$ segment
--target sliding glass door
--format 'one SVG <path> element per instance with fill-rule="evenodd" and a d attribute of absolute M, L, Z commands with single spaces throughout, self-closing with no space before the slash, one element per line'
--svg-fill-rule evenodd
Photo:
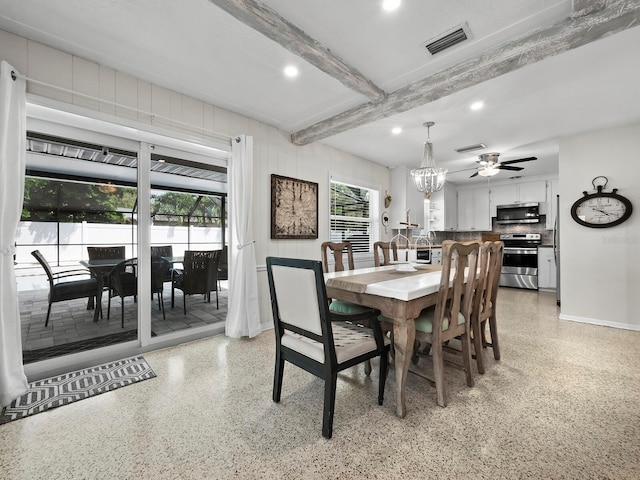
<path fill-rule="evenodd" d="M 70 355 L 87 355 L 98 349 L 144 348 L 155 343 L 179 343 L 180 339 L 222 331 L 227 309 L 228 290 L 226 269 L 227 213 L 227 152 L 151 134 L 139 134 L 143 140 L 33 120 L 29 128 L 24 207 L 17 235 L 15 260 L 20 304 L 24 363 L 46 362 Z M 207 270 L 204 286 L 193 287 L 193 279 L 199 280 L 204 263 Z M 117 130 L 117 126 L 104 123 L 105 131 Z M 147 140 L 156 137 L 163 142 L 152 143 Z"/>
<path fill-rule="evenodd" d="M 159 264 L 166 260 L 162 281 L 152 272 L 151 284 L 156 299 L 151 314 L 151 333 L 152 338 L 224 324 L 227 312 L 228 289 L 226 271 L 220 272 L 226 264 L 226 197 L 227 177 L 226 162 L 191 152 L 176 150 L 154 144 L 150 159 L 150 239 L 152 263 Z"/>
<path fill-rule="evenodd" d="M 118 288 L 111 273 L 118 263 L 137 256 L 137 210 L 138 200 L 137 177 L 137 143 L 98 134 L 77 138 L 63 137 L 30 130 L 27 136 L 27 161 L 23 210 L 16 238 L 16 266 L 22 326 L 23 358 L 25 364 L 138 339 L 138 316 L 135 292 Z M 95 283 L 94 294 L 86 287 Z"/>

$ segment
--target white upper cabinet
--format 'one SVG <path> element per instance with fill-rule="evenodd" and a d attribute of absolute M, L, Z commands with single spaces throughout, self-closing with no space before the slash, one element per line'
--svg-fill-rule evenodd
<path fill-rule="evenodd" d="M 546 181 L 542 180 L 543 181 L 527 182 L 517 184 L 518 190 L 518 200 L 514 203 L 546 202 Z"/>
<path fill-rule="evenodd" d="M 418 225 L 422 228 L 424 228 L 425 213 L 424 208 L 424 193 L 420 192 L 416 189 L 410 174 L 411 169 L 404 167 L 396 167 L 391 172 L 391 192 L 388 193 L 392 196 L 390 208 L 390 228 L 397 229 L 407 227 L 399 225 L 399 222 L 405 222 L 407 217 L 407 211 L 409 211 L 410 222 Z"/>
<path fill-rule="evenodd" d="M 431 195 L 430 210 L 430 231 L 455 231 L 457 228 L 457 192 L 455 186 L 446 183 L 442 190 L 436 192 Z"/>
<path fill-rule="evenodd" d="M 458 190 L 458 207 L 457 230 L 462 231 L 491 231 L 490 206 L 489 190 L 487 186 L 481 188 L 477 188 Z"/>
<path fill-rule="evenodd" d="M 496 217 L 496 205 L 507 205 L 516 203 L 517 193 L 517 188 L 516 184 L 510 184 L 506 185 L 492 186 L 491 189 L 491 217 Z"/>
<path fill-rule="evenodd" d="M 491 217 L 496 217 L 496 207 L 499 205 L 507 205 L 521 203 L 539 202 L 544 203 L 547 199 L 547 182 L 543 180 L 538 181 L 526 182 L 492 186 L 491 189 Z"/>

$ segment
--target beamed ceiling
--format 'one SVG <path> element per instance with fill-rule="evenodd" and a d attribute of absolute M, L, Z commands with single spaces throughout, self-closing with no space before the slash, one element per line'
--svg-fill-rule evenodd
<path fill-rule="evenodd" d="M 383 12 L 380 0 L 265 0 L 97 1 L 0 0 L 0 28 L 278 127 L 290 134 L 293 143 L 300 145 L 318 141 L 389 167 L 419 165 L 425 135 L 424 121 L 436 121 L 431 133 L 437 163 L 453 171 L 472 168 L 479 152 L 501 152 L 500 160 L 536 156 L 539 160 L 523 164 L 522 177 L 558 171 L 558 139 L 562 136 L 640 121 L 640 56 L 636 51 L 640 41 L 640 0 L 509 0 L 475 1 L 404 0 L 395 12 Z M 433 56 L 426 51 L 424 44 L 464 25 L 470 38 Z M 487 145 L 485 150 L 461 154 L 454 149 L 480 143 Z M 283 77 L 284 66 L 293 64 L 301 71 L 295 80 Z M 470 171 L 449 175 L 450 182 L 469 182 Z M 485 108 L 474 112 L 468 108 L 474 101 L 484 101 Z M 402 134 L 392 135 L 392 127 L 402 127 Z"/>

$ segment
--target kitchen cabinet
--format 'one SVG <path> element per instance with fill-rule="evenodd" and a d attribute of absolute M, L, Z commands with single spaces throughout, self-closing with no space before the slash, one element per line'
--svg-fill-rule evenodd
<path fill-rule="evenodd" d="M 458 206 L 457 231 L 491 231 L 490 207 L 489 190 L 487 186 L 481 188 L 477 188 L 458 190 L 458 194 L 457 198 Z"/>
<path fill-rule="evenodd" d="M 518 197 L 516 203 L 545 202 L 546 198 L 546 181 L 542 180 L 541 181 L 525 182 L 517 184 L 518 190 Z"/>
<path fill-rule="evenodd" d="M 457 192 L 455 186 L 450 184 L 446 184 L 440 191 L 431 194 L 430 207 L 430 231 L 455 231 L 457 227 Z"/>
<path fill-rule="evenodd" d="M 538 286 L 539 290 L 556 290 L 556 268 L 553 247 L 538 247 Z"/>
<path fill-rule="evenodd" d="M 546 202 L 546 229 L 551 231 L 554 227 L 555 219 L 557 215 L 557 196 L 559 192 L 559 183 L 558 179 L 551 179 L 546 182 L 547 189 Z"/>
<path fill-rule="evenodd" d="M 410 174 L 411 169 L 404 167 L 396 167 L 391 172 L 391 192 L 389 192 L 392 197 L 390 208 L 390 227 L 393 229 L 405 229 L 406 227 L 398 224 L 401 222 L 406 222 L 407 214 L 409 210 L 410 223 L 419 224 L 420 228 L 424 227 L 424 219 L 425 215 L 424 202 L 424 193 L 420 192 L 416 189 Z"/>
<path fill-rule="evenodd" d="M 499 185 L 491 187 L 491 206 L 490 217 L 496 217 L 496 207 L 499 205 L 507 205 L 521 203 L 537 202 L 542 203 L 547 200 L 547 182 L 543 180 L 538 181 L 515 183 L 503 185 Z"/>

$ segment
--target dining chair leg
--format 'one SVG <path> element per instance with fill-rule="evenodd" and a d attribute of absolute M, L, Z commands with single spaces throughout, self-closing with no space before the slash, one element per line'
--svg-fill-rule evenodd
<path fill-rule="evenodd" d="M 284 364 L 284 360 L 280 353 L 281 352 L 276 352 L 276 356 L 274 372 L 274 376 L 273 393 L 272 395 L 273 401 L 277 403 L 280 402 L 282 386 L 283 378 Z"/>
<path fill-rule="evenodd" d="M 183 304 L 184 314 L 186 317 L 186 297 L 187 295 L 183 293 Z"/>
<path fill-rule="evenodd" d="M 490 329 L 491 339 L 491 343 L 493 350 L 495 360 L 500 360 L 500 352 L 498 339 L 497 326 L 497 321 L 495 315 L 493 315 L 488 319 Z"/>
<path fill-rule="evenodd" d="M 218 291 L 216 288 L 216 308 L 219 309 L 219 302 Z"/>
<path fill-rule="evenodd" d="M 109 290 L 108 297 L 108 308 L 107 319 L 110 319 L 110 312 L 111 298 L 111 294 Z"/>
<path fill-rule="evenodd" d="M 483 325 L 478 319 L 471 320 L 473 332 L 474 349 L 478 371 L 481 375 L 485 373 L 484 360 L 483 337 L 482 329 Z"/>
<path fill-rule="evenodd" d="M 471 369 L 471 344 L 469 334 L 465 333 L 460 337 L 462 345 L 463 364 L 465 369 L 467 385 L 470 387 L 474 387 L 474 381 Z"/>
<path fill-rule="evenodd" d="M 324 397 L 323 420 L 322 435 L 326 438 L 331 438 L 335 404 L 337 377 L 337 372 L 331 372 L 328 378 L 325 379 L 325 393 Z"/>
<path fill-rule="evenodd" d="M 174 287 L 173 282 L 172 280 L 171 297 L 171 308 L 174 308 L 174 294 L 175 290 Z"/>
<path fill-rule="evenodd" d="M 121 328 L 124 328 L 124 298 L 121 298 Z"/>
<path fill-rule="evenodd" d="M 380 368 L 379 383 L 379 387 L 378 404 L 381 405 L 383 404 L 384 394 L 385 385 L 386 381 L 388 366 L 388 353 L 386 352 L 380 356 Z"/>
<path fill-rule="evenodd" d="M 435 342 L 432 346 L 432 353 L 434 377 L 438 405 L 446 408 L 447 402 L 444 379 L 443 352 L 442 342 Z"/>

